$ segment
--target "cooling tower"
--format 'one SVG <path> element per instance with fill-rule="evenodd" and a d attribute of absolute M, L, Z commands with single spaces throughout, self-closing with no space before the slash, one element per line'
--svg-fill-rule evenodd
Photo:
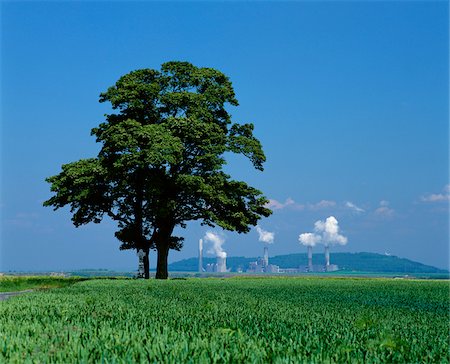
<path fill-rule="evenodd" d="M 308 246 L 307 253 L 308 251 L 308 271 L 311 272 L 313 271 L 312 254 L 312 246 Z"/>
<path fill-rule="evenodd" d="M 325 246 L 325 265 L 327 268 L 330 264 L 330 259 L 329 246 Z"/>
<path fill-rule="evenodd" d="M 199 241 L 199 248 L 198 265 L 198 270 L 200 273 L 203 272 L 202 257 L 203 259 L 203 241 L 201 238 Z"/>
<path fill-rule="evenodd" d="M 217 256 L 217 272 L 226 272 L 226 256 L 222 257 Z"/>

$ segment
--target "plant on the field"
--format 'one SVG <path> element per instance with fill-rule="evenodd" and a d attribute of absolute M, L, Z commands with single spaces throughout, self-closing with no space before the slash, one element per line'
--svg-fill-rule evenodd
<path fill-rule="evenodd" d="M 89 280 L 66 288 L 35 293 L 0 302 L 0 363 L 89 363 L 94 362 L 117 363 L 127 362 L 198 363 L 268 363 L 449 363 L 449 298 L 447 281 L 417 281 L 378 279 L 263 278 L 231 279 L 199 279 L 156 281 L 116 280 Z"/>
<path fill-rule="evenodd" d="M 267 200 L 260 191 L 241 181 L 232 180 L 223 170 L 225 152 L 241 154 L 249 158 L 255 168 L 262 171 L 265 158 L 260 142 L 253 135 L 253 125 L 233 123 L 230 115 L 224 107 L 228 104 L 234 106 L 238 105 L 231 82 L 223 73 L 211 68 L 198 68 L 187 62 L 169 62 L 162 65 L 161 71 L 146 69 L 134 71 L 120 78 L 116 84 L 100 95 L 100 102 L 110 102 L 116 113 L 106 115 L 106 122 L 91 130 L 102 147 L 97 157 L 63 165 L 61 173 L 47 179 L 55 195 L 43 204 L 57 209 L 69 205 L 73 214 L 72 220 L 76 227 L 90 222 L 99 223 L 105 214 L 118 223 L 117 237 L 122 243 L 122 249 L 132 249 L 143 250 L 146 278 L 149 270 L 148 255 L 149 249 L 156 249 L 158 254 L 156 278 L 166 279 L 168 275 L 167 262 L 169 249 L 181 249 L 183 239 L 172 235 L 176 226 L 185 227 L 188 221 L 199 220 L 204 224 L 242 233 L 246 233 L 263 216 L 267 216 L 272 212 L 265 207 Z"/>

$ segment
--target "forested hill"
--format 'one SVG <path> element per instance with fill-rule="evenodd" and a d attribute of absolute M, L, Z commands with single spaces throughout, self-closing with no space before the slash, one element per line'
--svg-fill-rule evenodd
<path fill-rule="evenodd" d="M 447 271 L 438 268 L 395 256 L 364 252 L 360 253 L 331 253 L 331 264 L 339 265 L 339 270 L 363 272 L 404 273 L 446 273 Z M 269 264 L 277 265 L 281 268 L 295 268 L 302 267 L 307 265 L 307 253 L 297 254 L 282 255 L 269 258 Z M 169 271 L 198 271 L 198 258 L 190 258 L 169 264 Z M 227 266 L 232 271 L 236 271 L 240 267 L 245 271 L 250 263 L 258 258 L 236 257 L 227 257 Z M 317 265 L 324 264 L 324 254 L 313 254 L 313 264 Z M 203 258 L 203 266 L 209 263 L 215 263 L 216 258 Z"/>

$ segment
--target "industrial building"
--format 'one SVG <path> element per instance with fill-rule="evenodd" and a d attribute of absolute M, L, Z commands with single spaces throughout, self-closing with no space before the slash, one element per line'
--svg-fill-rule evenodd
<path fill-rule="evenodd" d="M 268 264 L 264 258 L 260 258 L 256 261 L 252 262 L 250 262 L 246 272 L 251 273 L 278 273 L 280 268 L 276 265 Z"/>
<path fill-rule="evenodd" d="M 256 261 L 250 262 L 247 268 L 241 267 L 237 269 L 238 272 L 257 273 L 276 273 L 293 274 L 319 272 L 331 272 L 339 270 L 338 265 L 332 264 L 330 262 L 330 257 L 329 246 L 326 244 L 324 253 L 325 257 L 325 264 L 321 265 L 313 264 L 312 246 L 307 246 L 308 265 L 304 266 L 300 266 L 296 268 L 281 268 L 277 265 L 270 264 L 267 244 L 264 248 L 264 253 L 262 258 L 258 258 Z M 203 241 L 201 238 L 199 241 L 198 272 L 218 272 L 222 273 L 231 271 L 226 267 L 226 253 L 222 251 L 223 252 L 216 253 L 221 255 L 216 257 L 216 263 L 208 264 L 203 268 Z"/>
<path fill-rule="evenodd" d="M 269 264 L 268 246 L 264 246 L 264 253 L 263 258 L 259 258 L 258 260 L 254 262 L 250 262 L 246 272 L 253 273 L 278 273 L 279 271 L 279 266 Z"/>
<path fill-rule="evenodd" d="M 313 264 L 312 257 L 312 247 L 308 246 L 308 266 L 301 266 L 297 268 L 281 268 L 276 265 L 269 264 L 268 250 L 267 245 L 264 249 L 264 256 L 256 261 L 250 262 L 246 271 L 246 272 L 251 273 L 276 273 L 293 274 L 315 272 L 330 272 L 339 270 L 338 265 L 330 264 L 330 259 L 329 248 L 327 245 L 325 248 L 325 265 L 317 265 Z"/>
<path fill-rule="evenodd" d="M 207 264 L 206 267 L 205 271 L 208 272 L 219 272 L 221 273 L 230 271 L 226 266 L 226 256 L 222 257 L 217 257 L 217 259 L 216 263 L 211 264 Z"/>

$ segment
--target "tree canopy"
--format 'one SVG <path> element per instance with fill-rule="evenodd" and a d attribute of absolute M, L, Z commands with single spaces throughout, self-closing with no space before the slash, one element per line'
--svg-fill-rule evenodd
<path fill-rule="evenodd" d="M 90 222 L 99 223 L 105 214 L 118 223 L 118 229 L 115 234 L 122 243 L 121 248 L 143 250 L 147 256 L 144 260 L 147 279 L 149 270 L 148 255 L 149 249 L 156 249 L 158 253 L 156 278 L 168 278 L 167 261 L 169 249 L 182 249 L 183 238 L 172 235 L 177 226 L 185 228 L 188 221 L 199 220 L 203 224 L 245 234 L 262 216 L 268 216 L 272 213 L 266 206 L 267 200 L 260 191 L 241 181 L 236 181 L 223 171 L 225 152 L 241 154 L 249 159 L 255 169 L 262 171 L 265 158 L 261 144 L 253 135 L 254 126 L 250 123 L 233 123 L 225 105 L 238 106 L 231 82 L 223 73 L 211 68 L 198 68 L 187 62 L 167 62 L 162 65 L 161 70 L 143 69 L 131 72 L 121 77 L 116 84 L 100 95 L 100 102 L 110 102 L 113 110 L 99 126 L 92 129 L 91 133 L 102 146 L 96 158 L 86 159 L 63 165 L 60 174 L 47 178 L 54 195 L 43 204 L 57 209 L 69 204 L 74 225 L 79 226 Z"/>

